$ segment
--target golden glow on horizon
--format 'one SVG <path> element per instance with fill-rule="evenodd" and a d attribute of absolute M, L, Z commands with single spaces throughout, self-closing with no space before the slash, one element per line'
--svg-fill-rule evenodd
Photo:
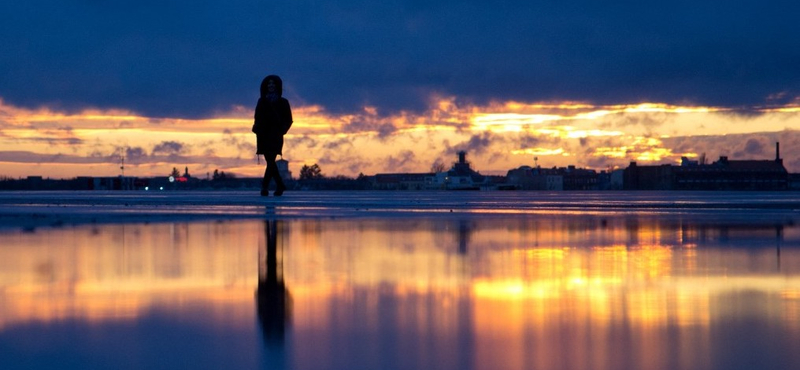
<path fill-rule="evenodd" d="M 577 102 L 536 103 L 494 102 L 484 106 L 458 105 L 452 97 L 433 101 L 429 111 L 418 114 L 404 112 L 382 117 L 376 107 L 366 107 L 358 114 L 332 115 L 320 106 L 293 106 L 295 124 L 287 137 L 285 151 L 293 173 L 298 174 L 301 166 L 326 157 L 322 171 L 329 175 L 391 172 L 388 165 L 404 158 L 397 172 L 418 172 L 427 170 L 434 161 L 452 163 L 454 155 L 445 150 L 467 148 L 473 167 L 485 174 L 499 173 L 530 163 L 521 161 L 521 155 L 535 155 L 548 167 L 572 165 L 585 168 L 589 159 L 597 166 L 597 157 L 612 167 L 621 167 L 634 160 L 650 163 L 678 163 L 681 156 L 694 157 L 703 152 L 711 156 L 731 154 L 726 147 L 712 146 L 699 135 L 717 136 L 755 132 L 778 132 L 799 129 L 800 108 L 793 106 L 764 109 L 757 116 L 737 116 L 722 108 L 682 106 L 654 103 L 600 106 Z M 72 115 L 45 109 L 25 109 L 11 106 L 0 100 L 0 163 L 37 163 L 27 171 L 24 166 L 0 166 L 0 175 L 21 176 L 42 175 L 42 168 L 52 177 L 97 176 L 118 175 L 119 155 L 129 149 L 137 149 L 137 158 L 126 167 L 131 176 L 156 176 L 177 167 L 188 166 L 198 173 L 235 169 L 240 176 L 259 176 L 264 170 L 255 160 L 250 108 L 237 106 L 229 112 L 205 119 L 143 117 L 123 110 L 89 110 Z M 159 155 L 179 155 L 180 162 L 156 170 L 154 164 L 162 162 Z M 669 138 L 679 138 L 691 152 L 677 150 L 664 143 Z M 89 173 L 85 173 L 81 158 L 101 158 Z M 470 151 L 470 142 L 481 136 L 486 143 L 478 153 Z M 57 168 L 44 158 L 57 158 L 63 164 Z M 789 158 L 784 162 L 788 167 L 800 162 Z M 168 152 L 155 153 L 157 146 Z M 792 153 L 787 145 L 782 153 Z"/>
<path fill-rule="evenodd" d="M 592 155 L 601 157 L 624 158 L 631 158 L 640 161 L 649 161 L 656 162 L 668 158 L 674 158 L 673 162 L 680 162 L 679 157 L 695 158 L 699 156 L 694 153 L 682 153 L 677 155 L 670 149 L 664 148 L 661 139 L 640 137 L 635 139 L 631 146 L 611 147 L 596 147 Z"/>
<path fill-rule="evenodd" d="M 553 115 L 531 114 L 526 115 L 515 113 L 489 113 L 477 115 L 472 118 L 473 127 L 477 129 L 488 129 L 498 127 L 502 131 L 521 131 L 522 127 L 549 122 L 562 120 L 563 116 Z"/>
<path fill-rule="evenodd" d="M 769 113 L 769 112 L 790 113 L 796 113 L 800 112 L 800 106 L 796 105 L 788 105 L 790 106 L 781 107 L 769 108 L 759 109 L 760 112 Z"/>
<path fill-rule="evenodd" d="M 496 127 L 506 131 L 521 131 L 522 127 L 550 122 L 560 122 L 574 120 L 594 120 L 612 115 L 628 113 L 667 113 L 680 114 L 721 112 L 727 110 L 718 108 L 706 107 L 684 107 L 653 103 L 645 103 L 634 105 L 597 106 L 583 104 L 561 104 L 545 105 L 539 104 L 527 105 L 520 103 L 507 103 L 505 107 L 515 112 L 511 113 L 483 113 L 477 114 L 472 118 L 473 126 L 480 129 Z M 549 109 L 567 110 L 570 114 L 519 113 L 527 111 L 544 110 Z M 586 112 L 573 113 L 574 110 L 586 110 Z"/>
<path fill-rule="evenodd" d="M 512 151 L 512 154 L 517 155 L 532 155 L 536 156 L 543 155 L 541 156 L 548 155 L 565 155 L 564 149 L 560 148 L 555 149 L 541 148 L 526 148 L 528 149 L 516 150 Z"/>

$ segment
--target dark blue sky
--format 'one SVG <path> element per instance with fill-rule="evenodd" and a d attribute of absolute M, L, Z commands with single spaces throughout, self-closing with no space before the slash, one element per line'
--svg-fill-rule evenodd
<path fill-rule="evenodd" d="M 307 1 L 172 1 L 29 0 L 0 2 L 0 97 L 8 103 L 26 107 L 48 106 L 69 111 L 90 107 L 129 109 L 148 116 L 204 117 L 229 110 L 233 105 L 254 106 L 261 78 L 273 73 L 283 76 L 287 95 L 294 105 L 318 104 L 333 112 L 352 112 L 372 104 L 382 113 L 425 109 L 432 95 L 454 96 L 463 101 L 479 103 L 494 99 L 531 102 L 567 100 L 617 104 L 647 101 L 732 107 L 788 103 L 800 95 L 800 2 L 726 1 L 701 0 L 660 2 L 638 1 L 506 1 L 492 2 L 467 0 L 391 1 L 357 0 Z"/>

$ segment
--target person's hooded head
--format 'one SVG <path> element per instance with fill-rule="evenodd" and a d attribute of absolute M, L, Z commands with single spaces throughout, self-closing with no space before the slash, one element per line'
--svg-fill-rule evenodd
<path fill-rule="evenodd" d="M 271 93 L 275 94 L 278 98 L 282 96 L 282 81 L 279 76 L 275 75 L 269 75 L 263 79 L 260 89 L 261 97 L 264 98 L 268 97 Z"/>

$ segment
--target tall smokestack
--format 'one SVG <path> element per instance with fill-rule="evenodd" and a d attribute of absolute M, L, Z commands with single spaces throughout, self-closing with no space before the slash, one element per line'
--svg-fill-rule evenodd
<path fill-rule="evenodd" d="M 780 151 L 779 142 L 776 142 L 776 156 L 775 160 L 776 162 L 780 161 Z"/>

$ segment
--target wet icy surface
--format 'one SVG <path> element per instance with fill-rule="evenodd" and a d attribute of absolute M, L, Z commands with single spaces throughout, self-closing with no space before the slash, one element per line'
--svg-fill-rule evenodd
<path fill-rule="evenodd" d="M 388 217 L 449 216 L 453 214 L 482 215 L 519 215 L 549 213 L 626 213 L 674 215 L 687 214 L 718 218 L 749 218 L 763 213 L 791 215 L 800 211 L 800 192 L 499 192 L 388 192 L 355 191 L 323 192 L 307 191 L 287 192 L 283 197 L 262 197 L 251 191 L 180 192 L 176 191 L 144 192 L 66 192 L 0 192 L 0 217 L 3 227 L 33 227 L 84 223 L 176 220 L 294 218 L 337 217 Z"/>
<path fill-rule="evenodd" d="M 249 192 L 25 192 L 0 195 L 0 369 L 172 368 L 357 369 L 800 369 L 800 276 L 800 216 L 797 193 L 692 193 L 382 192 L 292 192 L 281 198 L 262 198 Z"/>

